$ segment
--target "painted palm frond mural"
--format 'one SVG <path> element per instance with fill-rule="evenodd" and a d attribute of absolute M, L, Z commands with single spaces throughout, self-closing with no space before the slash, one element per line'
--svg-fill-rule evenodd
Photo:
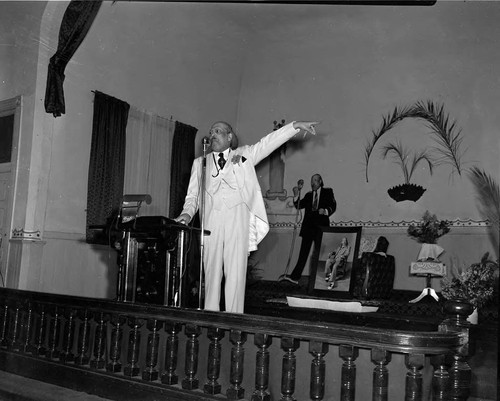
<path fill-rule="evenodd" d="M 452 120 L 446 112 L 442 104 L 436 104 L 430 100 L 426 102 L 418 102 L 411 106 L 403 107 L 395 107 L 393 111 L 384 116 L 381 124 L 378 130 L 372 132 L 372 136 L 365 148 L 364 154 L 365 162 L 365 172 L 366 182 L 369 182 L 368 173 L 370 158 L 377 144 L 383 136 L 400 122 L 408 118 L 423 120 L 435 144 L 429 149 L 413 152 L 404 147 L 401 141 L 385 144 L 382 148 L 381 156 L 384 160 L 390 155 L 392 161 L 401 167 L 405 183 L 387 191 L 391 197 L 398 202 L 404 200 L 418 200 L 425 190 L 421 187 L 410 182 L 412 176 L 417 166 L 421 163 L 426 163 L 431 174 L 434 168 L 443 165 L 451 166 L 452 172 L 461 175 L 463 170 L 462 163 L 464 152 L 462 148 L 462 132 L 457 126 L 456 121 Z"/>

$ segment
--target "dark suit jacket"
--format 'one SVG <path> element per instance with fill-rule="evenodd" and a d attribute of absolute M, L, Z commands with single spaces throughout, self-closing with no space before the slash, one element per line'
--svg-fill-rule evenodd
<path fill-rule="evenodd" d="M 301 237 L 310 236 L 315 237 L 319 231 L 319 226 L 329 226 L 330 224 L 329 217 L 336 211 L 336 202 L 332 188 L 328 188 L 322 187 L 318 205 L 318 209 L 325 209 L 328 211 L 328 215 L 321 215 L 317 212 L 312 212 L 313 193 L 312 191 L 308 192 L 301 200 L 294 203 L 296 208 L 305 209 L 304 217 L 302 223 L 300 234 Z"/>

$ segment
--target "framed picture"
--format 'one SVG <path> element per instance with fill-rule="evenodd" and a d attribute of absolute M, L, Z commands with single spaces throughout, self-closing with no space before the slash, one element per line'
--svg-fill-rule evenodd
<path fill-rule="evenodd" d="M 319 238 L 319 248 L 314 248 L 311 260 L 308 288 L 308 293 L 316 296 L 325 297 L 331 297 L 350 298 L 350 281 L 353 264 L 357 262 L 361 238 L 362 226 L 354 227 L 322 227 L 318 234 Z"/>

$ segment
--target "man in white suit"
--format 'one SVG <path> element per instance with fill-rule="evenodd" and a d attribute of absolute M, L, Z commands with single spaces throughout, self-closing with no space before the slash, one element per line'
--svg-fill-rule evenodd
<path fill-rule="evenodd" d="M 225 277 L 225 308 L 227 312 L 243 313 L 248 253 L 257 249 L 257 245 L 265 236 L 269 230 L 267 215 L 255 169 L 258 163 L 300 131 L 308 132 L 314 135 L 316 122 L 293 122 L 267 135 L 254 145 L 237 147 L 237 138 L 231 126 L 227 122 L 220 121 L 213 124 L 210 130 L 210 145 L 212 152 L 206 155 L 205 204 L 204 229 L 210 231 L 210 235 L 205 237 L 204 246 L 205 300 L 205 309 L 219 311 L 222 278 Z M 189 185 L 182 212 L 175 220 L 187 225 L 198 210 L 200 203 L 201 182 L 203 157 L 198 157 L 193 163 Z"/>

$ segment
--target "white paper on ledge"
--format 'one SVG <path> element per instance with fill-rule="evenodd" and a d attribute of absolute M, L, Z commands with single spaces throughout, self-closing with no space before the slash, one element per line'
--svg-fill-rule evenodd
<path fill-rule="evenodd" d="M 320 299 L 303 298 L 291 297 L 287 296 L 287 302 L 289 306 L 293 307 L 314 308 L 319 309 L 323 309 L 335 311 L 340 311 L 356 313 L 376 312 L 379 307 L 362 306 L 360 302 L 346 302 L 332 301 Z"/>

